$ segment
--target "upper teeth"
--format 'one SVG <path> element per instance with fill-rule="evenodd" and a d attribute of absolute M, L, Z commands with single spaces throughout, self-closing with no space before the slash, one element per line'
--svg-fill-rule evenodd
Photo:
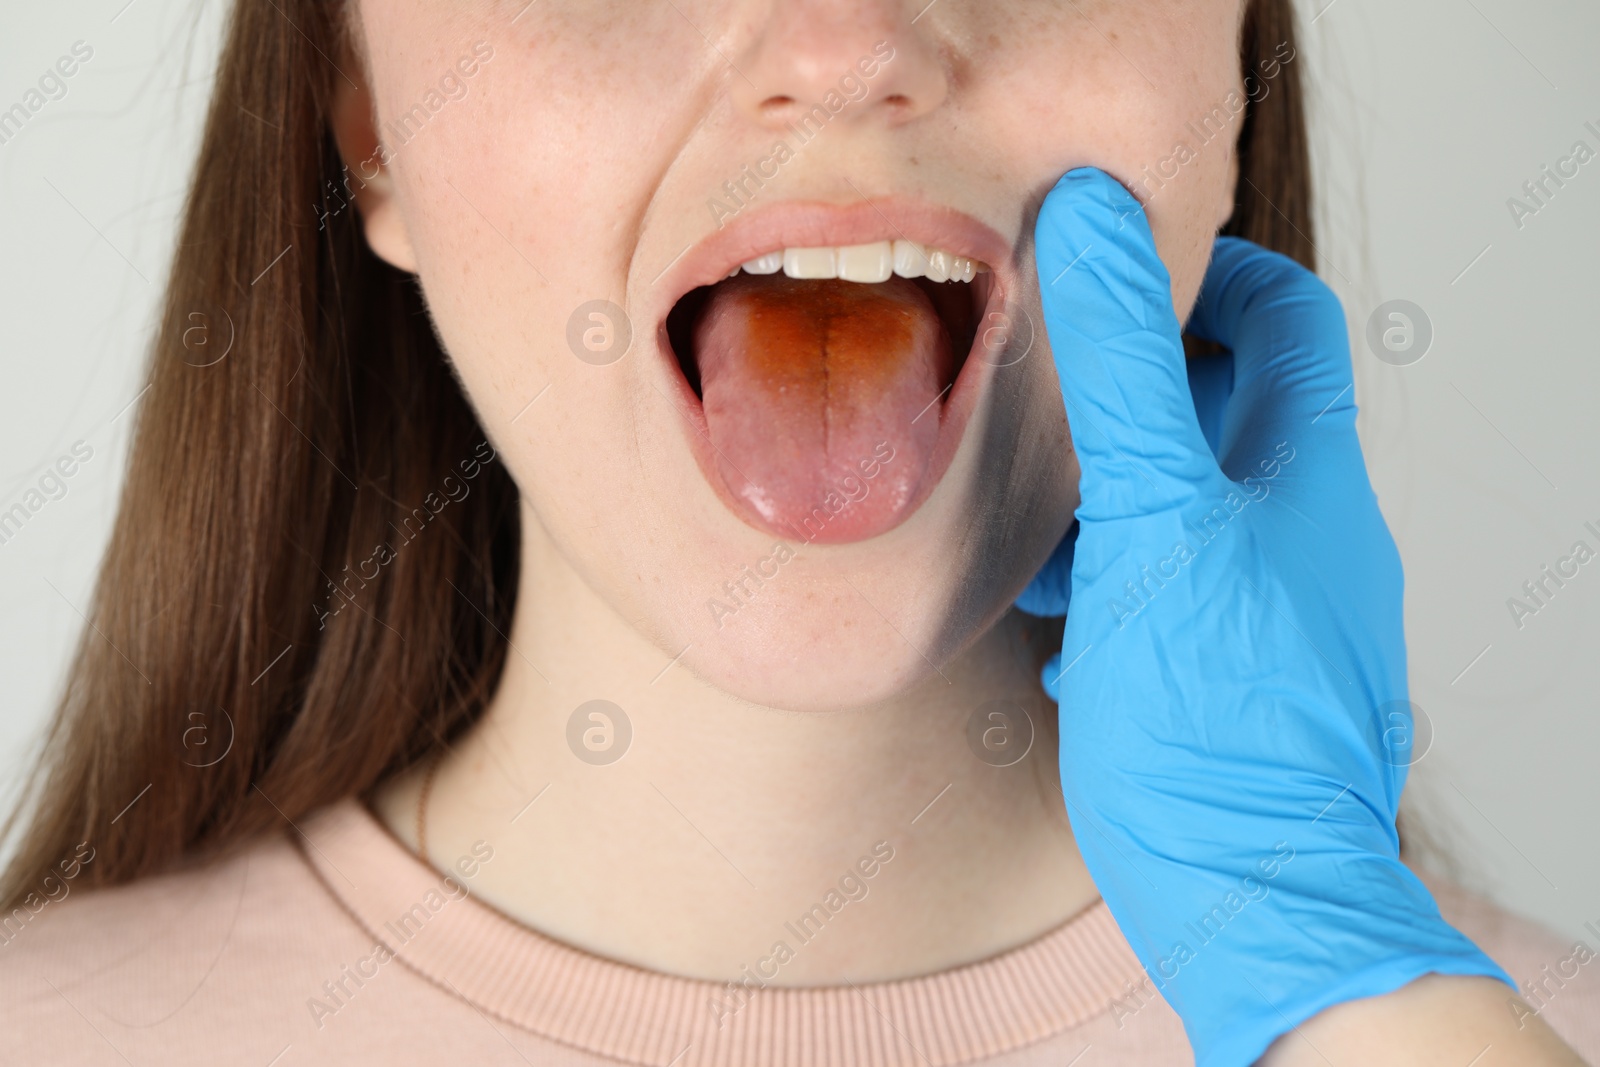
<path fill-rule="evenodd" d="M 839 279 L 867 283 L 884 282 L 893 274 L 906 278 L 926 277 L 933 281 L 972 281 L 976 274 L 988 271 L 989 266 L 981 262 L 906 240 L 884 241 L 868 244 L 827 247 L 792 248 L 771 252 L 746 262 L 731 272 L 730 278 L 741 269 L 752 274 L 772 274 L 782 270 L 788 277 L 800 279 Z"/>

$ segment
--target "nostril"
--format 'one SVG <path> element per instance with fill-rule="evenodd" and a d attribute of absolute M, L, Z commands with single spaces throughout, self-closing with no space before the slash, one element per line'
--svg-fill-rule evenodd
<path fill-rule="evenodd" d="M 786 95 L 774 95 L 763 100 L 759 106 L 761 111 L 765 114 L 773 114 L 785 111 L 793 106 L 796 102 L 794 97 Z"/>
<path fill-rule="evenodd" d="M 899 108 L 908 107 L 912 104 L 909 97 L 901 93 L 892 93 L 883 98 L 883 103 Z"/>

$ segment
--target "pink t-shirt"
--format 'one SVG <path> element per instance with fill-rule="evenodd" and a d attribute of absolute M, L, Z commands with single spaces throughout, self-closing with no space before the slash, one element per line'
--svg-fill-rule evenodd
<path fill-rule="evenodd" d="M 909 980 L 828 988 L 738 988 L 642 970 L 576 950 L 515 922 L 469 895 L 471 858 L 448 878 L 416 858 L 360 803 L 347 799 L 300 823 L 303 836 L 276 836 L 210 865 L 109 890 L 75 892 L 0 927 L 0 1063 L 9 1064 L 294 1067 L 310 1064 L 530 1064 L 546 1067 L 634 1064 L 673 1067 L 870 1065 L 874 1067 L 1167 1065 L 1193 1063 L 1179 1019 L 1151 988 L 1103 902 L 1029 944 L 972 965 Z M 1433 882 L 1442 911 L 1517 978 L 1547 1021 L 1587 1058 L 1600 1061 L 1600 960 L 1460 890 Z"/>

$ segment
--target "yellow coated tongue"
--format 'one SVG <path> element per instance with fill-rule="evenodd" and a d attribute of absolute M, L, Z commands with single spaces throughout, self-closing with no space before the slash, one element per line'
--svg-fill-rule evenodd
<path fill-rule="evenodd" d="M 955 376 L 950 337 L 928 297 L 912 282 L 898 277 L 876 284 L 741 274 L 714 287 L 694 332 L 694 348 L 709 436 L 719 455 L 719 472 L 753 524 L 784 536 L 827 542 L 860 540 L 891 529 L 906 517 L 926 471 L 938 435 L 942 410 L 936 402 Z"/>

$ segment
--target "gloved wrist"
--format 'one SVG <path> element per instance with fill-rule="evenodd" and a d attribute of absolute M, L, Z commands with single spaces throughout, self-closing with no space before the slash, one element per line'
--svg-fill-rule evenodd
<path fill-rule="evenodd" d="M 1118 918 L 1154 987 L 1183 1019 L 1199 1067 L 1239 1067 L 1255 1062 L 1279 1036 L 1338 1003 L 1388 994 L 1429 973 L 1491 977 L 1517 988 L 1503 969 L 1443 919 L 1428 889 L 1398 858 L 1370 853 L 1297 852 L 1287 841 L 1282 842 L 1230 879 L 1219 871 L 1190 871 L 1185 882 L 1177 872 L 1146 866 L 1165 890 L 1160 911 Z"/>

